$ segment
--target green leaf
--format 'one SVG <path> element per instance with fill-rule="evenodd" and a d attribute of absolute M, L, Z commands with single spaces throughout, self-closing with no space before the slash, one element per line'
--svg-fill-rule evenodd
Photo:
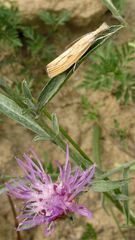
<path fill-rule="evenodd" d="M 125 169 L 129 168 L 131 170 L 135 170 L 134 166 L 135 168 L 135 161 L 130 161 L 132 162 L 125 163 L 117 167 L 110 170 L 105 173 L 103 173 L 103 174 L 98 176 L 98 178 L 102 179 L 112 176 L 112 175 L 122 171 Z"/>
<path fill-rule="evenodd" d="M 51 140 L 51 138 L 48 134 L 44 134 L 42 137 L 42 135 L 38 135 L 34 137 L 34 141 L 46 141 Z"/>
<path fill-rule="evenodd" d="M 40 125 L 36 123 L 30 115 L 26 114 L 24 116 L 23 111 L 23 109 L 17 105 L 14 101 L 7 97 L 2 94 L 0 94 L 0 112 L 6 115 L 10 118 L 18 122 L 24 126 L 25 127 L 31 130 L 39 135 L 41 135 L 43 136 L 47 134 L 40 126 Z"/>
<path fill-rule="evenodd" d="M 113 0 L 113 2 L 116 8 L 119 10 L 120 14 L 122 14 L 123 13 L 126 1 L 127 0 Z"/>
<path fill-rule="evenodd" d="M 129 199 L 126 199 L 123 204 L 124 214 L 125 212 L 126 223 L 128 226 L 129 222 Z M 129 198 L 128 187 L 128 180 L 125 185 L 122 187 L 122 191 L 123 195 L 127 196 L 127 198 Z M 123 177 L 124 179 L 128 179 L 128 176 L 129 168 L 125 168 L 123 171 Z"/>
<path fill-rule="evenodd" d="M 92 186 L 91 186 L 93 191 L 98 192 L 107 192 L 111 191 L 115 189 L 117 189 L 123 186 L 127 183 L 128 180 L 119 180 L 115 181 L 107 180 L 97 180 L 96 182 L 96 180 L 92 182 Z"/>
<path fill-rule="evenodd" d="M 31 100 L 32 101 L 33 100 L 32 97 L 30 89 L 28 83 L 24 80 L 22 83 L 22 90 L 25 97 L 26 98 Z"/>
<path fill-rule="evenodd" d="M 5 184 L 0 184 L 0 194 L 2 194 L 6 192 L 7 190 L 5 186 Z"/>
<path fill-rule="evenodd" d="M 100 46 L 109 38 L 123 27 L 122 25 L 114 25 L 116 26 L 111 26 L 106 32 L 106 34 L 102 36 L 97 38 L 94 43 L 82 57 L 80 60 L 63 73 L 51 79 L 45 86 L 42 90 L 39 96 L 38 101 L 38 109 L 40 109 L 52 99 L 61 88 L 71 76 L 76 70 L 83 61 L 94 51 Z"/>
<path fill-rule="evenodd" d="M 130 171 L 135 171 L 135 163 L 134 165 L 130 167 Z"/>
<path fill-rule="evenodd" d="M 32 55 L 33 56 L 37 56 L 39 54 L 41 55 L 42 50 L 43 51 L 45 44 L 45 37 L 37 33 L 38 34 L 35 34 L 34 40 L 32 39 L 33 40 L 28 40 L 28 48 Z"/>
<path fill-rule="evenodd" d="M 122 24 L 127 25 L 126 21 L 123 19 L 119 12 L 120 11 L 116 9 L 118 8 L 116 8 L 111 0 L 102 0 L 103 2 L 111 12 L 115 18 L 121 22 Z"/>
<path fill-rule="evenodd" d="M 64 10 L 60 12 L 54 13 L 50 11 L 43 11 L 45 10 L 41 11 L 38 14 L 39 18 L 47 25 L 51 26 L 49 30 L 49 31 L 56 32 L 54 31 L 58 30 L 59 25 L 60 26 L 64 26 L 63 25 L 70 20 L 71 14 L 69 11 L 65 10 Z"/>
<path fill-rule="evenodd" d="M 34 28 L 33 28 L 30 26 L 21 26 L 21 28 L 25 37 L 28 39 L 34 40 L 35 35 Z"/>
<path fill-rule="evenodd" d="M 52 113 L 52 127 L 54 131 L 56 134 L 57 136 L 59 133 L 59 126 L 58 119 L 56 113 Z"/>
<path fill-rule="evenodd" d="M 129 197 L 123 194 L 118 194 L 114 196 L 113 194 L 113 196 L 116 200 L 121 201 L 128 201 L 129 199 Z M 125 185 L 126 185 L 126 184 L 125 183 Z"/>
<path fill-rule="evenodd" d="M 59 26 L 62 26 L 71 19 L 71 12 L 67 11 L 69 10 L 65 10 L 61 12 L 60 13 L 57 21 L 57 25 Z"/>
<path fill-rule="evenodd" d="M 20 18 L 19 12 L 16 7 L 11 4 L 11 6 L 10 8 L 5 6 L 1 4 L 0 5 L 0 42 L 2 42 L 4 44 L 8 44 L 12 47 L 17 48 L 17 47 L 21 47 L 22 45 L 21 41 L 19 37 L 18 30 L 20 26 L 21 20 L 21 16 Z"/>
<path fill-rule="evenodd" d="M 0 182 L 4 182 L 3 183 L 7 181 L 8 180 L 15 178 L 15 177 L 8 175 L 1 175 L 0 173 Z"/>
<path fill-rule="evenodd" d="M 58 76 L 51 79 L 45 86 L 42 90 L 38 99 L 38 109 L 40 109 L 50 101 L 53 97 L 60 89 L 69 78 L 72 75 L 71 72 L 66 75 L 67 74 L 63 73 Z"/>
<path fill-rule="evenodd" d="M 93 224 L 87 223 L 85 227 L 85 230 L 82 236 L 81 240 L 97 240 L 97 234 L 95 230 L 92 225 Z"/>

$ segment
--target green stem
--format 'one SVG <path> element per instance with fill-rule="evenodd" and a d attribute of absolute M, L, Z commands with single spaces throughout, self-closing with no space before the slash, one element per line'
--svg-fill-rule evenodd
<path fill-rule="evenodd" d="M 74 141 L 65 131 L 62 127 L 60 127 L 60 131 L 65 138 L 75 147 L 75 150 L 72 150 L 70 147 L 70 155 L 73 160 L 78 163 L 79 163 L 85 168 L 93 164 L 91 160 L 88 157 L 80 148 Z M 44 120 L 45 119 L 42 119 L 42 125 L 40 121 L 40 124 L 49 135 L 52 139 L 52 142 L 56 144 L 61 147 L 65 152 L 66 150 L 66 144 L 60 136 L 55 134 L 54 132 L 48 125 Z M 104 194 L 115 206 L 119 211 L 123 213 L 123 208 L 120 202 L 115 199 L 111 194 L 112 193 L 104 193 Z M 135 225 L 135 217 L 130 211 L 130 219 L 131 223 Z M 44 110 L 44 114 L 51 120 L 51 115 L 46 111 L 48 110 Z M 120 191 L 121 190 L 118 189 L 114 190 L 115 194 L 120 193 Z M 102 174 L 102 172 L 97 165 L 97 171 L 100 173 L 98 174 Z M 106 181 L 109 178 L 105 178 Z"/>
<path fill-rule="evenodd" d="M 111 194 L 107 192 L 103 194 L 114 204 L 117 209 L 119 209 L 120 212 L 124 214 L 123 207 L 120 203 L 121 202 L 116 201 L 111 195 Z M 135 224 L 135 218 L 134 214 L 130 211 L 130 216 L 129 217 L 130 221 L 134 226 Z"/>
<path fill-rule="evenodd" d="M 89 163 L 92 164 L 94 163 L 92 161 L 85 153 L 79 146 L 68 134 L 60 125 L 59 130 L 60 128 L 60 132 L 70 143 L 80 154 L 84 159 L 88 160 Z M 46 110 L 48 109 L 44 109 L 43 112 L 48 118 L 50 121 L 51 119 L 51 114 Z"/>
<path fill-rule="evenodd" d="M 15 228 L 17 228 L 19 224 L 17 218 L 16 210 L 13 202 L 11 197 L 8 195 L 7 195 L 11 208 L 13 215 L 15 223 Z M 19 231 L 16 231 L 17 235 L 17 240 L 22 240 L 21 235 Z"/>
<path fill-rule="evenodd" d="M 66 145 L 67 145 L 60 136 L 55 134 L 54 132 L 48 125 L 44 120 L 45 119 L 42 119 L 42 125 L 40 121 L 40 124 L 42 127 L 48 134 L 51 138 L 53 143 L 57 144 L 59 146 L 66 152 Z M 78 164 L 78 163 L 84 168 L 89 167 L 92 163 L 93 165 L 92 161 L 90 161 L 80 154 L 80 152 L 76 151 L 71 148 L 69 148 L 70 152 L 70 155 L 73 160 Z"/>
<path fill-rule="evenodd" d="M 113 211 L 112 207 L 110 207 L 110 211 L 117 226 L 121 236 L 123 240 L 127 240 L 126 239 L 124 236 L 122 231 L 118 220 Z"/>
<path fill-rule="evenodd" d="M 124 164 L 109 171 L 105 173 L 100 176 L 99 175 L 99 179 L 104 179 L 110 177 L 110 176 L 122 171 L 127 168 L 130 168 L 135 165 L 135 161 L 130 161 L 132 162 L 124 163 Z"/>

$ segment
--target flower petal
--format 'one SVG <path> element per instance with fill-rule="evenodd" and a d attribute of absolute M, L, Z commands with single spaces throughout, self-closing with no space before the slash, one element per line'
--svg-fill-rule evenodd
<path fill-rule="evenodd" d="M 70 211 L 75 212 L 90 219 L 91 217 L 92 219 L 92 212 L 87 209 L 87 208 L 82 205 L 76 204 L 78 203 L 73 203 L 70 208 Z"/>

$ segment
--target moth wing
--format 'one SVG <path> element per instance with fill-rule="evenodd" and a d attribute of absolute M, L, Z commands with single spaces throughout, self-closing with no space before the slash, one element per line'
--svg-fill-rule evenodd
<path fill-rule="evenodd" d="M 80 40 L 58 57 L 50 63 L 47 66 L 47 70 L 48 74 L 51 78 L 65 71 L 69 68 L 76 62 L 81 58 L 81 57 L 87 50 L 90 46 L 89 41 L 85 41 L 85 39 L 81 38 Z"/>
<path fill-rule="evenodd" d="M 52 78 L 65 71 L 69 68 L 80 59 L 93 43 L 97 35 L 103 31 L 106 31 L 104 30 L 108 29 L 108 25 L 105 23 L 103 23 L 98 29 L 93 32 L 85 34 L 76 42 L 69 48 L 55 59 L 46 66 L 47 68 L 47 72 L 50 78 Z"/>

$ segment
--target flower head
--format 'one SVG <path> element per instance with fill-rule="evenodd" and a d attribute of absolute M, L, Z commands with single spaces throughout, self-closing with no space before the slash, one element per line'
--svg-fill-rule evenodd
<path fill-rule="evenodd" d="M 67 146 L 66 161 L 64 168 L 57 162 L 56 162 L 60 172 L 57 181 L 53 182 L 50 175 L 46 174 L 41 163 L 34 152 L 32 150 L 33 157 L 37 160 L 37 164 L 26 154 L 23 155 L 25 162 L 24 162 L 17 158 L 18 163 L 25 173 L 25 177 L 23 181 L 22 179 L 11 184 L 6 184 L 9 194 L 17 198 L 18 199 L 22 199 L 24 203 L 24 208 L 21 212 L 21 215 L 18 216 L 18 219 L 20 219 L 20 223 L 17 229 L 19 231 L 28 229 L 36 226 L 41 224 L 45 224 L 46 234 L 49 233 L 52 226 L 55 220 L 67 215 L 68 213 L 72 213 L 74 212 L 87 217 L 91 219 L 92 215 L 90 211 L 82 205 L 79 205 L 75 200 L 76 196 L 81 192 L 85 190 L 85 187 L 89 186 L 95 171 L 95 164 L 91 167 L 84 171 L 77 168 L 73 174 L 71 174 L 71 165 L 69 161 L 69 151 Z"/>

